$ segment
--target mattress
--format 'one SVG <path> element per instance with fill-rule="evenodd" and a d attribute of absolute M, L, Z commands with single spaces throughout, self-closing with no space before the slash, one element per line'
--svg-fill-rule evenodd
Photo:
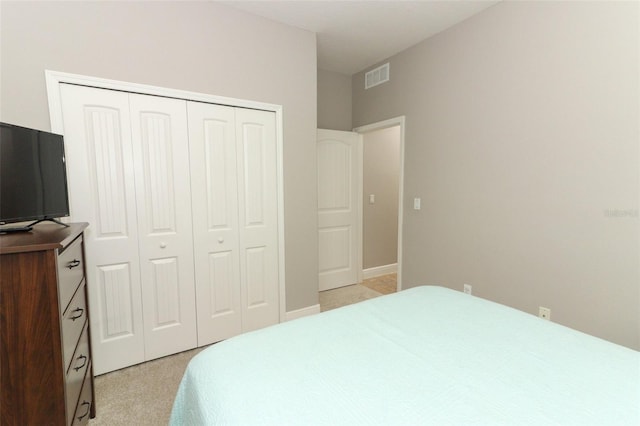
<path fill-rule="evenodd" d="M 214 345 L 197 355 L 188 366 L 174 402 L 170 423 L 176 425 L 491 425 L 640 425 L 640 353 L 496 303 L 441 287 L 423 286 L 238 336 Z"/>

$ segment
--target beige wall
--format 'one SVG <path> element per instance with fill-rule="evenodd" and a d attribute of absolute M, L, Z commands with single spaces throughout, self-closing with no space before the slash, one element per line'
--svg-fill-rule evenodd
<path fill-rule="evenodd" d="M 351 76 L 329 71 L 317 69 L 317 114 L 318 128 L 324 129 L 350 131 L 352 130 L 351 120 L 352 112 L 352 103 Z"/>
<path fill-rule="evenodd" d="M 400 126 L 392 127 L 363 134 L 363 269 L 395 264 L 397 260 L 399 183 L 400 147 Z M 368 199 L 371 194 L 375 195 L 375 201 L 372 205 Z"/>
<path fill-rule="evenodd" d="M 46 130 L 50 129 L 44 73 L 46 69 L 284 105 L 284 173 L 287 311 L 318 304 L 315 134 L 316 130 L 316 43 L 314 34 L 259 18 L 210 2 L 3 2 L 1 6 L 0 77 L 0 120 Z"/>
<path fill-rule="evenodd" d="M 464 283 L 472 284 L 474 294 L 535 314 L 541 305 L 552 309 L 552 321 L 640 350 L 639 145 L 639 4 L 635 2 L 504 2 L 391 58 L 391 82 L 362 91 L 363 73 L 353 76 L 353 123 L 354 127 L 405 114 L 405 193 L 403 247 L 403 281 L 405 288 L 421 284 L 437 284 L 461 290 Z M 422 197 L 422 211 L 413 211 L 410 204 L 414 197 Z"/>

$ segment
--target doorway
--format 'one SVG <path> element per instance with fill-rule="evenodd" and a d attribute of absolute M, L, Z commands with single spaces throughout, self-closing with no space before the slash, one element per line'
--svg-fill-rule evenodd
<path fill-rule="evenodd" d="M 363 221 L 362 225 L 363 243 L 363 279 L 396 273 L 397 269 L 398 210 L 399 152 L 399 125 L 370 132 L 363 135 Z"/>
<path fill-rule="evenodd" d="M 319 290 L 324 291 L 359 283 L 363 281 L 363 234 L 364 228 L 363 211 L 365 205 L 375 205 L 377 200 L 381 201 L 385 198 L 394 198 L 395 202 L 386 207 L 386 217 L 392 216 L 392 220 L 378 225 L 374 224 L 372 234 L 383 233 L 378 229 L 384 229 L 386 244 L 392 247 L 390 255 L 386 246 L 387 259 L 394 259 L 389 263 L 367 268 L 367 273 L 370 277 L 392 273 L 396 273 L 396 290 L 401 291 L 403 186 L 404 164 L 404 123 L 406 119 L 402 116 L 357 128 L 352 132 L 318 129 L 318 225 L 319 247 Z M 363 140 L 367 135 L 371 141 L 384 134 L 394 135 L 390 148 L 394 151 L 393 184 L 385 186 L 395 186 L 394 195 L 389 196 L 373 192 L 363 195 Z M 379 250 L 374 249 L 372 264 L 380 261 L 378 255 Z M 385 153 L 381 160 L 385 161 Z"/>
<path fill-rule="evenodd" d="M 396 291 L 402 290 L 401 269 L 404 157 L 404 116 L 387 120 L 356 128 L 354 132 L 363 135 L 363 215 L 362 229 L 363 243 L 362 247 L 363 253 L 363 279 L 396 274 Z"/>

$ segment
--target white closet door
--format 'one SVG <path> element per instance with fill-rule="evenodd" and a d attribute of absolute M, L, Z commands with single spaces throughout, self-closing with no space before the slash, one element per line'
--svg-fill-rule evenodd
<path fill-rule="evenodd" d="M 241 333 L 242 329 L 240 286 L 238 211 L 235 123 L 234 108 L 202 103 L 188 102 L 191 167 L 193 219 L 198 326 L 198 345 L 201 346 L 219 341 Z"/>
<path fill-rule="evenodd" d="M 277 323 L 279 318 L 278 234 L 277 221 L 277 159 L 275 121 L 275 113 L 271 112 L 236 108 L 236 125 L 237 151 L 240 261 L 243 319 L 243 331 L 249 331 Z"/>
<path fill-rule="evenodd" d="M 189 158 L 186 101 L 159 97 L 129 94 L 136 191 L 140 262 L 141 267 L 145 346 L 145 359 L 149 360 L 197 347 L 191 213 Z"/>
<path fill-rule="evenodd" d="M 138 236 L 133 168 L 133 155 L 131 145 L 128 94 L 119 92 L 62 84 L 61 92 L 71 216 L 74 221 L 85 221 L 90 224 L 85 233 L 85 246 L 88 254 L 86 268 L 91 319 L 91 332 L 95 374 L 100 374 L 144 361 L 144 339 L 143 335 L 138 247 Z"/>

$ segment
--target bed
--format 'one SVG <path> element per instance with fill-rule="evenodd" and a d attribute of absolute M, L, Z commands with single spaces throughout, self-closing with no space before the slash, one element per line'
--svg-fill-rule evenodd
<path fill-rule="evenodd" d="M 238 336 L 210 347 L 193 358 L 184 375 L 174 403 L 170 424 L 175 425 L 491 425 L 640 425 L 640 352 L 599 339 L 499 304 L 441 287 L 422 286 Z"/>

